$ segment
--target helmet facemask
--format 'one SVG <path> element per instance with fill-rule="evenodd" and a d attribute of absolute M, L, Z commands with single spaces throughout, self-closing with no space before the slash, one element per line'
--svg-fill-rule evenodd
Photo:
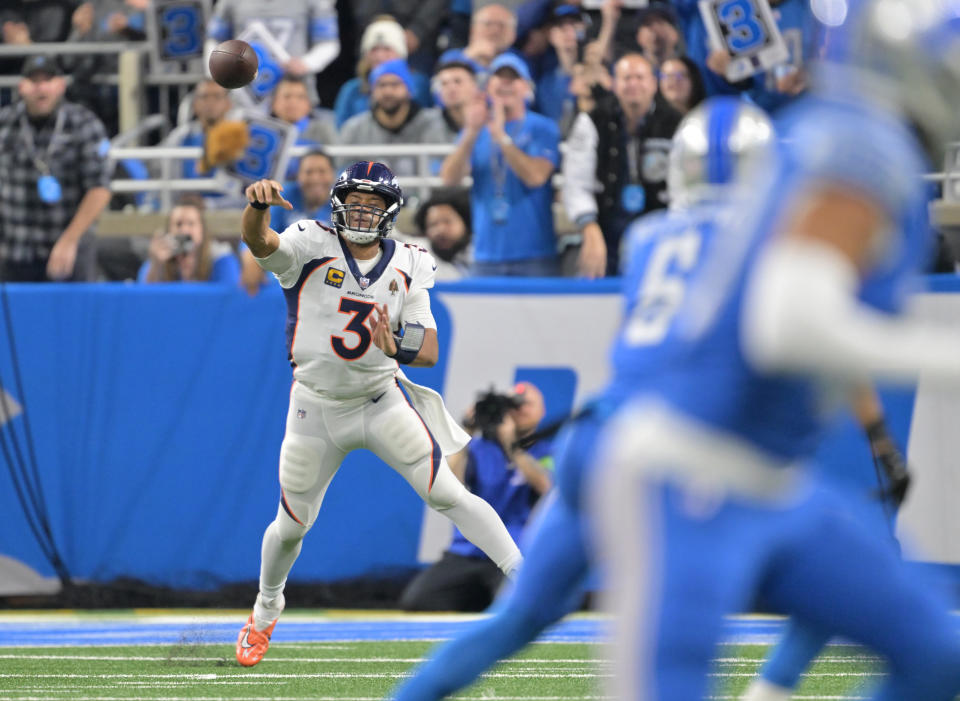
<path fill-rule="evenodd" d="M 399 206 L 396 202 L 385 209 L 372 204 L 342 202 L 337 196 L 333 196 L 331 200 L 332 206 L 332 219 L 338 232 L 347 240 L 360 245 L 366 245 L 387 236 L 391 233 Z"/>

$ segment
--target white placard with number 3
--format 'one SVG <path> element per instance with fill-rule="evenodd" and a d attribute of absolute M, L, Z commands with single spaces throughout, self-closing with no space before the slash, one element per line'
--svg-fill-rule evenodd
<path fill-rule="evenodd" d="M 733 83 L 758 73 L 764 72 L 777 65 L 789 61 L 789 52 L 777 25 L 768 0 L 700 0 L 699 9 L 707 30 L 711 48 L 726 51 L 731 59 L 726 70 L 725 78 Z"/>

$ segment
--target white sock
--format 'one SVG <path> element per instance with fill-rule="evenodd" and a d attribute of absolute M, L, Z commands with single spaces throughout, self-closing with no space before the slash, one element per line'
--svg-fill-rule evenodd
<path fill-rule="evenodd" d="M 750 685 L 740 701 L 790 701 L 792 694 L 792 689 L 788 689 L 774 684 L 761 678 L 756 678 Z"/>
<path fill-rule="evenodd" d="M 277 597 L 270 599 L 265 598 L 261 592 L 257 597 L 253 610 L 254 620 L 254 626 L 256 630 L 261 631 L 269 627 L 279 616 L 285 606 L 285 600 L 282 593 Z"/>
<path fill-rule="evenodd" d="M 496 511 L 485 500 L 465 490 L 458 501 L 454 506 L 442 511 L 457 527 L 468 540 L 482 550 L 507 576 L 511 576 L 522 560 L 522 555 Z"/>

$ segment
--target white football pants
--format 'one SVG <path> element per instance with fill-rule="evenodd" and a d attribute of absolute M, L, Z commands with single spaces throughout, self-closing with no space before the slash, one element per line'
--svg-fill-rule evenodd
<path fill-rule="evenodd" d="M 356 449 L 368 448 L 406 479 L 429 506 L 445 515 L 504 572 L 510 574 L 522 560 L 520 552 L 500 518 L 488 503 L 468 491 L 452 472 L 427 426 L 394 381 L 380 396 L 335 401 L 321 396 L 294 381 L 288 413 L 286 431 L 281 449 L 279 473 L 282 495 L 276 518 L 266 529 L 262 542 L 260 588 L 263 598 L 272 599 L 282 593 L 289 572 L 300 551 L 303 538 L 315 521 L 327 489 L 346 455 Z"/>

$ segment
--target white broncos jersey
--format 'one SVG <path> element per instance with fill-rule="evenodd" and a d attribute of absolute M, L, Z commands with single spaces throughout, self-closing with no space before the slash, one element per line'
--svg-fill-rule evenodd
<path fill-rule="evenodd" d="M 405 301 L 411 294 L 433 287 L 436 262 L 424 248 L 386 238 L 381 241 L 381 258 L 364 274 L 335 229 L 311 220 L 301 220 L 288 227 L 280 236 L 281 248 L 260 261 L 262 267 L 275 273 L 285 294 L 288 309 L 286 329 L 289 356 L 296 380 L 324 396 L 336 399 L 362 397 L 380 392 L 392 381 L 399 367 L 397 361 L 386 356 L 372 341 L 374 303 L 387 306 L 392 328 L 396 331 L 403 324 L 415 322 L 436 330 L 436 323 L 427 305 L 419 314 L 405 311 Z"/>

